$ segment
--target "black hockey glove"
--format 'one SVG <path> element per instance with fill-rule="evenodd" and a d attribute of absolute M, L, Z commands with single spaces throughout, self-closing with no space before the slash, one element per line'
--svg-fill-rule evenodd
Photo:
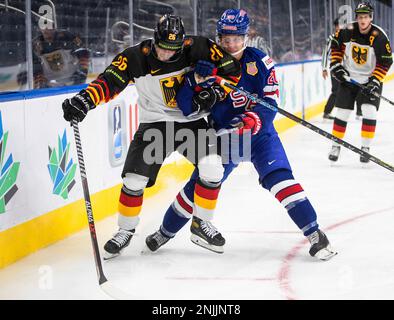
<path fill-rule="evenodd" d="M 66 99 L 62 104 L 64 120 L 71 121 L 75 117 L 80 123 L 84 119 L 88 111 L 96 107 L 86 90 L 81 90 L 79 93 L 70 99 Z"/>
<path fill-rule="evenodd" d="M 363 91 L 364 94 L 369 95 L 371 100 L 375 100 L 376 98 L 374 94 L 377 93 L 379 93 L 382 85 L 381 83 L 376 77 L 372 76 L 371 76 Z"/>
<path fill-rule="evenodd" d="M 337 62 L 330 66 L 330 71 L 335 78 L 340 82 L 344 82 L 346 81 L 345 76 L 349 76 L 350 75 L 348 71 L 338 62 Z"/>
<path fill-rule="evenodd" d="M 213 107 L 214 104 L 223 100 L 224 100 L 225 96 L 225 91 L 220 85 L 214 84 L 211 87 L 204 89 L 198 93 L 193 96 L 193 101 L 192 101 L 194 112 L 197 113 L 204 111 L 208 111 L 209 109 Z"/>

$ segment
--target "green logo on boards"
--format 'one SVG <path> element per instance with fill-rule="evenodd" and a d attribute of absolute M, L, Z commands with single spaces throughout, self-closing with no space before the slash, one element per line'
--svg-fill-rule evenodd
<path fill-rule="evenodd" d="M 8 131 L 4 133 L 3 129 L 2 116 L 0 111 L 0 165 L 1 169 L 0 178 L 0 215 L 6 211 L 6 206 L 7 204 L 15 194 L 17 192 L 18 188 L 16 184 L 17 175 L 19 170 L 20 162 L 14 162 L 12 154 L 5 158 L 8 136 Z"/>
<path fill-rule="evenodd" d="M 49 153 L 49 161 L 48 168 L 51 179 L 54 185 L 53 188 L 53 194 L 59 195 L 64 199 L 68 199 L 69 193 L 75 184 L 75 180 L 74 180 L 76 169 L 76 164 L 74 164 L 72 158 L 68 160 L 69 155 L 70 143 L 67 143 L 67 138 L 66 131 L 65 129 L 62 138 L 58 135 L 58 149 L 54 148 L 53 149 L 48 145 Z"/>

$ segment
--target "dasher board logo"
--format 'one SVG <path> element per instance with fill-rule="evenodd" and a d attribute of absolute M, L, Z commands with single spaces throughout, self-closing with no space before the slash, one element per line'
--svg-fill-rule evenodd
<path fill-rule="evenodd" d="M 360 65 L 364 65 L 367 61 L 368 49 L 367 47 L 361 47 L 354 45 L 352 47 L 352 57 L 355 62 Z"/>
<path fill-rule="evenodd" d="M 163 99 L 165 103 L 168 107 L 173 108 L 177 107 L 176 99 L 175 98 L 176 94 L 180 87 L 183 81 L 184 75 L 184 73 L 180 73 L 182 74 L 174 75 L 170 76 L 162 79 L 160 79 L 160 86 L 162 91 Z"/>
<path fill-rule="evenodd" d="M 108 139 L 109 161 L 112 167 L 115 167 L 123 164 L 125 160 L 127 153 L 127 125 L 126 121 L 127 117 L 127 111 L 123 101 L 110 104 L 108 111 Z"/>
<path fill-rule="evenodd" d="M 72 158 L 69 159 L 70 144 L 67 140 L 66 129 L 65 129 L 61 138 L 59 134 L 58 136 L 57 147 L 51 148 L 51 146 L 48 146 L 49 156 L 49 163 L 47 166 L 49 171 L 50 177 L 53 183 L 53 188 L 52 193 L 61 197 L 66 200 L 68 197 L 71 190 L 75 184 L 76 163 L 74 163 Z"/>
<path fill-rule="evenodd" d="M 8 131 L 6 132 L 3 131 L 2 115 L 0 110 L 0 166 L 1 170 L 0 175 L 0 214 L 5 213 L 6 209 L 6 206 L 18 190 L 16 183 L 16 181 L 20 165 L 20 162 L 14 162 L 11 152 L 7 158 L 6 154 L 6 150 L 8 138 Z"/>

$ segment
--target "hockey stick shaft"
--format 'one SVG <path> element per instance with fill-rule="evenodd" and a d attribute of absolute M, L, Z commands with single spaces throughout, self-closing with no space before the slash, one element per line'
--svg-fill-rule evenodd
<path fill-rule="evenodd" d="M 237 87 L 228 82 L 224 79 L 216 76 L 218 83 L 222 86 L 226 87 L 243 95 L 250 99 L 252 101 L 279 113 L 292 120 L 323 136 L 324 137 L 360 155 L 393 172 L 394 172 L 394 167 L 391 165 L 362 150 L 343 140 L 336 137 L 329 133 L 306 121 L 283 109 L 276 107 L 244 90 Z"/>
<path fill-rule="evenodd" d="M 96 269 L 99 283 L 100 286 L 107 281 L 103 271 L 99 249 L 96 232 L 89 191 L 87 177 L 86 172 L 81 141 L 78 122 L 75 118 L 71 122 L 74 132 L 75 141 L 78 158 L 81 179 L 85 202 L 85 204 L 90 234 L 94 256 Z"/>
<path fill-rule="evenodd" d="M 366 90 L 367 87 L 365 85 L 361 84 L 355 80 L 349 77 L 346 77 L 346 79 L 348 82 L 357 86 L 363 90 Z M 385 97 L 380 94 L 376 92 L 372 92 L 374 93 L 370 93 L 370 94 L 387 102 L 392 105 L 394 105 L 394 102 Z"/>

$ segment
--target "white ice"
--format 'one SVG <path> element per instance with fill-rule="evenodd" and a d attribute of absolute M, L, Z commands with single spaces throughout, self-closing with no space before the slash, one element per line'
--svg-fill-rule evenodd
<path fill-rule="evenodd" d="M 317 261 L 308 255 L 309 245 L 278 202 L 266 191 L 259 186 L 256 173 L 251 165 L 245 164 L 236 171 L 223 186 L 214 223 L 226 238 L 225 254 L 220 255 L 196 246 L 190 242 L 189 224 L 171 241 L 154 254 L 145 253 L 144 238 L 159 227 L 166 208 L 183 185 L 175 182 L 171 189 L 145 201 L 137 234 L 130 245 L 119 258 L 103 263 L 106 275 L 118 287 L 138 299 L 394 299 L 394 173 L 373 163 L 364 167 L 360 164 L 358 155 L 343 148 L 339 162 L 332 167 L 327 158 L 331 142 L 306 128 L 298 126 L 281 135 L 296 178 L 306 191 L 318 214 L 318 222 L 339 254 L 328 262 Z M 98 287 L 88 229 L 35 253 L 0 271 L 0 299 L 104 299 L 108 298 Z M 382 101 L 378 117 L 377 131 L 371 153 L 388 163 L 394 164 L 394 107 Z M 101 248 L 116 229 L 116 217 L 112 216 L 97 223 L 97 231 Z M 353 114 L 348 126 L 346 140 L 360 147 L 360 123 Z M 331 133 L 332 122 L 324 122 L 318 116 L 312 122 Z M 394 82 L 385 86 L 384 95 L 394 100 Z"/>

